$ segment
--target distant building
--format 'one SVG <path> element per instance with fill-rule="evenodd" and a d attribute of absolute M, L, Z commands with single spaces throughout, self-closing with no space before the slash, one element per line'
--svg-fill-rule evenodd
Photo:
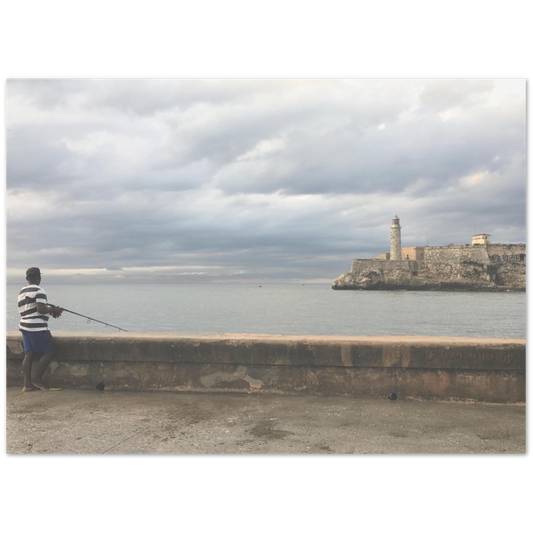
<path fill-rule="evenodd" d="M 413 260 L 420 261 L 424 259 L 424 247 L 419 247 L 416 246 L 412 247 L 403 247 L 401 250 L 401 260 Z"/>
<path fill-rule="evenodd" d="M 483 233 L 479 234 L 473 235 L 472 240 L 472 245 L 476 245 L 479 244 L 483 245 L 487 244 L 491 244 L 491 242 L 487 239 L 492 235 Z"/>

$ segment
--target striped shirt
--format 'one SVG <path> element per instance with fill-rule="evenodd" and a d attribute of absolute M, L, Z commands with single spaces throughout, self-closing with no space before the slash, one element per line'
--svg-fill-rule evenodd
<path fill-rule="evenodd" d="M 32 331 L 44 331 L 48 330 L 48 324 L 49 316 L 38 313 L 37 308 L 37 302 L 47 304 L 47 296 L 45 290 L 37 285 L 28 285 L 21 289 L 18 296 L 18 308 L 21 317 L 19 327 L 21 330 Z"/>

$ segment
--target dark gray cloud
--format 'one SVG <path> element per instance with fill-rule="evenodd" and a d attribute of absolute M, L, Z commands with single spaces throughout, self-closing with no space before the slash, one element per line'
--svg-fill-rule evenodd
<path fill-rule="evenodd" d="M 402 219 L 404 245 L 467 243 L 475 230 L 491 233 L 498 242 L 525 242 L 525 81 L 514 80 L 8 80 L 6 104 L 7 136 L 7 275 L 21 273 L 30 263 L 71 279 L 112 279 L 116 278 L 167 280 L 330 279 L 347 270 L 353 257 L 372 257 L 388 248 L 390 218 L 397 213 Z"/>

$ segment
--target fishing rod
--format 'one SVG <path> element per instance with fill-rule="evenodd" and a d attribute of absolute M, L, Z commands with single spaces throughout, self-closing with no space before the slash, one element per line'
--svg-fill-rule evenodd
<path fill-rule="evenodd" d="M 68 312 L 75 315 L 83 317 L 91 321 L 97 322 L 117 329 L 121 331 L 128 332 L 128 330 L 115 326 L 110 324 L 79 313 L 57 306 L 54 305 L 54 307 L 58 307 L 64 311 Z M 50 304 L 48 305 L 52 305 L 54 304 Z"/>

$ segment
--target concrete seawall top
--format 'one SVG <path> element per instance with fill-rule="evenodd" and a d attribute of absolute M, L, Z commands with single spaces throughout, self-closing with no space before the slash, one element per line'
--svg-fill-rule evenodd
<path fill-rule="evenodd" d="M 355 335 L 351 336 L 335 335 L 287 335 L 234 333 L 176 332 L 114 332 L 52 331 L 53 336 L 68 339 L 76 338 L 83 339 L 122 339 L 151 340 L 185 339 L 189 340 L 198 339 L 204 341 L 233 340 L 237 341 L 284 342 L 343 343 L 385 344 L 424 345 L 452 345 L 475 346 L 484 345 L 488 346 L 513 344 L 526 346 L 526 338 L 498 337 L 458 337 L 436 336 L 396 335 Z M 6 331 L 7 338 L 21 339 L 21 333 L 15 330 Z"/>

